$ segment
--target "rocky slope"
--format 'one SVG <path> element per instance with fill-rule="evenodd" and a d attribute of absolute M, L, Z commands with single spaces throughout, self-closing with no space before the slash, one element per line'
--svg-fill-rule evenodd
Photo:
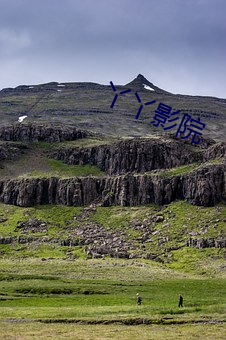
<path fill-rule="evenodd" d="M 216 143 L 212 140 L 207 140 L 203 139 L 197 147 L 188 140 L 182 140 L 173 136 L 163 136 L 158 138 L 135 139 L 125 140 L 107 145 L 92 146 L 83 148 L 65 147 L 54 150 L 51 155 L 54 159 L 61 160 L 68 164 L 79 165 L 88 164 L 97 165 L 100 169 L 104 171 L 109 175 L 117 175 L 134 172 L 137 173 L 143 173 L 154 170 L 167 169 L 197 162 L 205 162 L 213 159 L 217 157 L 222 157 L 225 155 L 226 143 Z"/>
<path fill-rule="evenodd" d="M 35 209 L 27 208 L 23 221 L 16 219 L 14 226 L 14 231 L 11 227 L 11 233 L 0 237 L 0 245 L 9 245 L 9 247 L 1 247 L 0 254 L 5 254 L 4 249 L 8 251 L 29 249 L 29 251 L 45 247 L 51 246 L 52 249 L 63 248 L 67 257 L 73 258 L 73 253 L 79 247 L 83 254 L 86 253 L 87 258 L 100 258 L 106 256 L 122 258 L 133 258 L 140 257 L 168 263 L 174 261 L 174 252 L 178 250 L 182 250 L 186 247 L 199 248 L 213 248 L 209 250 L 219 258 L 224 255 L 223 249 L 226 245 L 226 237 L 223 225 L 225 221 L 224 214 L 225 208 L 221 207 L 217 207 L 218 211 L 213 208 L 193 207 L 195 217 L 199 216 L 199 220 L 194 224 L 189 216 L 191 216 L 186 209 L 186 205 L 183 204 L 184 209 L 183 214 L 179 215 L 175 204 L 171 204 L 157 209 L 152 206 L 139 218 L 134 217 L 135 210 L 128 209 L 123 209 L 123 214 L 127 221 L 118 220 L 117 225 L 110 223 L 106 220 L 98 221 L 102 208 L 97 206 L 86 207 L 73 216 L 65 215 L 66 219 L 61 226 L 57 222 L 54 226 L 49 218 L 43 215 L 42 219 L 31 217 L 37 212 Z M 2 228 L 7 222 L 7 215 L 0 221 Z M 118 215 L 113 208 L 107 218 L 111 218 L 111 213 Z M 120 215 L 121 207 L 115 207 Z M 214 248 L 218 248 L 218 252 L 214 252 Z M 61 207 L 61 214 L 65 208 Z M 18 212 L 22 208 L 17 208 Z"/>
<path fill-rule="evenodd" d="M 0 201 L 9 204 L 24 206 L 32 206 L 38 204 L 59 204 L 77 206 L 87 205 L 97 200 L 101 201 L 104 206 L 118 205 L 127 206 L 143 205 L 153 202 L 160 205 L 166 204 L 177 199 L 185 200 L 193 204 L 207 206 L 213 205 L 226 197 L 225 173 L 226 167 L 224 159 L 226 147 L 224 143 L 215 144 L 211 141 L 202 141 L 199 148 L 168 136 L 142 139 L 129 139 L 106 145 L 101 145 L 82 148 L 62 146 L 53 149 L 50 153 L 51 158 L 61 160 L 69 164 L 89 164 L 98 166 L 108 174 L 104 177 L 73 177 L 64 179 L 55 177 L 47 178 L 28 178 L 0 180 Z M 58 142 L 86 137 L 89 133 L 67 127 L 58 128 L 27 124 L 23 124 L 0 130 L 0 139 L 8 140 Z M 222 157 L 217 163 L 196 166 L 194 170 L 172 176 L 166 176 L 162 170 L 168 169 L 197 162 L 201 163 L 216 157 Z M 8 141 L 0 150 L 0 159 L 10 157 L 22 148 L 23 144 L 16 144 L 15 150 Z"/>
<path fill-rule="evenodd" d="M 50 142 L 61 142 L 70 140 L 74 140 L 87 137 L 91 135 L 89 132 L 80 130 L 74 127 L 68 126 L 59 126 L 52 124 L 53 125 L 31 124 L 11 124 L 13 125 L 8 125 L 0 127 L 0 140 L 7 141 L 35 142 L 41 141 Z"/>
<path fill-rule="evenodd" d="M 160 205 L 166 204 L 174 200 L 179 199 L 185 200 L 193 204 L 207 206 L 213 205 L 226 197 L 225 177 L 226 165 L 220 164 L 217 165 L 210 165 L 193 171 L 187 174 L 168 177 L 162 177 L 158 175 L 136 175 L 132 174 L 99 178 L 95 177 L 62 179 L 58 178 L 40 178 L 0 181 L 0 201 L 8 204 L 12 204 L 22 206 L 30 206 L 40 204 L 58 204 L 79 206 L 89 204 L 97 200 L 102 200 L 102 204 L 106 206 L 113 205 L 131 206 L 147 204 L 153 202 Z"/>
<path fill-rule="evenodd" d="M 7 160 L 13 160 L 16 158 L 18 158 L 18 156 L 26 152 L 27 148 L 27 146 L 21 143 L 16 144 L 12 143 L 1 143 L 0 141 L 0 161 Z"/>
<path fill-rule="evenodd" d="M 124 174 L 130 172 L 142 173 L 158 169 L 171 168 L 201 160 L 201 151 L 193 152 L 191 145 L 185 145 L 177 141 L 169 139 L 162 139 L 147 139 L 127 140 L 112 144 L 113 145 L 105 145 L 83 148 L 60 148 L 50 155 L 56 159 L 61 160 L 69 164 L 90 164 L 98 166 L 109 175 L 113 175 Z"/>

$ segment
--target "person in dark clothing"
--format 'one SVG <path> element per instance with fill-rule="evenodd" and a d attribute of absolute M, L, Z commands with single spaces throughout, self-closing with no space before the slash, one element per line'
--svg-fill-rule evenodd
<path fill-rule="evenodd" d="M 138 292 L 137 294 L 137 305 L 141 305 L 142 303 L 142 298 Z"/>
<path fill-rule="evenodd" d="M 178 307 L 183 307 L 183 298 L 181 294 L 179 296 L 179 302 Z"/>

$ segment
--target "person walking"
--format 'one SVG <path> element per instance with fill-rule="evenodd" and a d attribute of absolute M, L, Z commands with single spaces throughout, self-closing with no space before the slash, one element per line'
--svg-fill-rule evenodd
<path fill-rule="evenodd" d="M 137 294 L 137 305 L 141 305 L 142 303 L 142 298 L 138 292 Z"/>
<path fill-rule="evenodd" d="M 180 307 L 178 308 L 183 307 L 183 298 L 181 294 L 179 296 L 179 302 L 178 307 Z"/>

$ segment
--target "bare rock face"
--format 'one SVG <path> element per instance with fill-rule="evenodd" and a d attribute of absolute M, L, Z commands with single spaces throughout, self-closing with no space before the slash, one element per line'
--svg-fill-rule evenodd
<path fill-rule="evenodd" d="M 2 143 L 1 145 L 0 143 L 0 161 L 5 160 L 13 160 L 18 157 L 19 154 L 24 153 L 24 150 L 28 148 L 25 145 L 21 144 L 14 145 L 6 143 Z"/>
<path fill-rule="evenodd" d="M 202 249 L 203 248 L 215 247 L 216 248 L 225 248 L 226 246 L 226 239 L 222 237 L 219 237 L 215 238 L 204 238 L 196 239 L 190 238 L 187 243 L 186 245 L 190 247 L 198 248 Z"/>
<path fill-rule="evenodd" d="M 27 221 L 18 222 L 18 223 L 15 230 L 16 231 L 20 230 L 20 234 L 21 233 L 25 234 L 29 232 L 36 233 L 44 233 L 48 231 L 48 228 L 46 222 L 33 218 L 31 218 Z"/>
<path fill-rule="evenodd" d="M 196 142 L 199 138 L 200 142 L 197 144 L 192 143 L 193 136 L 192 135 L 187 138 L 183 139 L 180 137 L 186 136 L 182 133 L 178 133 L 180 134 L 176 137 L 174 134 L 170 134 L 170 138 L 171 138 L 175 140 L 179 140 L 181 142 L 179 143 L 187 144 L 191 145 L 191 144 L 195 147 L 201 149 L 206 149 L 213 145 L 216 145 L 216 143 L 213 139 L 204 137 L 203 136 L 199 136 L 195 138 Z"/>
<path fill-rule="evenodd" d="M 85 131 L 79 130 L 74 127 L 64 126 L 65 127 L 59 126 L 51 126 L 31 124 L 16 124 L 12 125 L 0 127 L 0 140 L 7 141 L 18 141 L 29 142 L 27 141 L 36 142 L 40 141 L 51 142 L 60 142 L 68 140 L 75 140 L 79 138 L 84 138 L 92 134 Z"/>
<path fill-rule="evenodd" d="M 132 174 L 117 176 L 109 176 L 101 178 L 95 177 L 80 177 L 65 179 L 55 178 L 27 179 L 0 181 L 0 202 L 22 206 L 32 206 L 38 204 L 60 204 L 72 206 L 78 206 L 87 205 L 97 200 L 101 200 L 104 206 L 116 205 L 131 206 L 147 204 L 153 202 L 160 205 L 169 203 L 176 199 L 183 199 L 197 205 L 210 206 L 225 198 L 225 181 L 226 165 L 220 164 L 210 166 L 196 170 L 188 174 L 165 178 L 157 175 L 136 175 Z"/>
<path fill-rule="evenodd" d="M 222 143 L 217 143 L 213 145 L 204 151 L 203 157 L 204 161 L 205 161 L 218 157 L 225 157 L 226 153 L 226 143 L 220 142 Z"/>
<path fill-rule="evenodd" d="M 90 164 L 99 166 L 104 171 L 110 175 L 123 174 L 130 172 L 142 173 L 156 169 L 163 169 L 175 167 L 197 161 L 202 159 L 202 153 L 193 151 L 190 145 L 185 145 L 175 140 L 147 139 L 141 140 L 137 139 L 123 141 L 109 145 L 105 145 L 83 148 L 64 148 L 55 151 L 51 156 L 56 159 L 61 160 L 68 164 Z"/>
<path fill-rule="evenodd" d="M 128 206 L 147 204 L 153 202 L 160 205 L 169 203 L 174 200 L 179 199 L 185 200 L 193 204 L 207 206 L 213 205 L 219 201 L 226 198 L 226 183 L 225 179 L 226 167 L 222 159 L 222 164 L 210 164 L 184 174 L 168 177 L 161 176 L 160 170 L 212 159 L 217 156 L 224 158 L 226 147 L 223 143 L 214 144 L 210 141 L 202 141 L 202 147 L 194 149 L 192 145 L 183 143 L 179 140 L 167 138 L 156 137 L 151 139 L 133 139 L 120 141 L 116 143 L 83 148 L 77 148 L 71 147 L 56 149 L 50 157 L 61 160 L 69 164 L 86 164 L 97 165 L 109 175 L 105 177 L 76 177 L 65 179 L 55 177 L 49 178 L 12 179 L 0 181 L 0 202 L 22 206 L 31 206 L 39 204 L 60 204 L 72 206 L 88 205 L 99 200 L 103 206 L 117 205 Z M 89 133 L 67 127 L 54 127 L 26 124 L 18 124 L 5 128 L 0 128 L 0 139 L 8 140 L 60 142 L 60 141 L 86 137 Z M 3 143 L 0 147 L 0 159 L 7 159 L 12 151 Z M 18 152 L 18 146 L 15 146 L 14 154 Z"/>
<path fill-rule="evenodd" d="M 201 168 L 197 171 L 193 171 L 187 175 L 183 176 L 182 185 L 182 197 L 186 197 L 187 200 L 192 203 L 197 205 L 210 206 L 215 204 L 225 197 L 225 182 L 226 178 L 225 175 L 226 165 L 212 165 Z"/>

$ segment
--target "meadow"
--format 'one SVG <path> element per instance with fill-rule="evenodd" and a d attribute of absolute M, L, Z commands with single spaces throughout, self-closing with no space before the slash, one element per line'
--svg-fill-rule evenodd
<path fill-rule="evenodd" d="M 218 339 L 223 339 L 226 331 L 225 325 L 226 317 L 226 293 L 225 288 L 226 280 L 222 278 L 210 278 L 203 276 L 175 271 L 165 267 L 161 264 L 141 259 L 137 260 L 109 259 L 79 259 L 72 261 L 64 259 L 45 258 L 1 258 L 0 263 L 1 270 L 0 281 L 0 311 L 1 339 L 20 339 L 53 338 L 62 339 L 66 337 L 74 339 L 164 339 L 167 333 L 167 338 L 180 338 L 186 335 L 187 340 L 199 334 L 199 338 Z M 143 301 L 142 306 L 136 306 L 136 292 L 141 294 Z M 181 293 L 184 298 L 184 308 L 178 308 L 178 297 Z"/>
<path fill-rule="evenodd" d="M 137 207 L 98 207 L 85 215 L 86 207 L 72 207 L 52 205 L 44 205 L 33 207 L 22 207 L 0 204 L 0 239 L 14 238 L 11 244 L 0 244 L 0 339 L 86 339 L 95 340 L 120 339 L 124 340 L 137 339 L 226 339 L 226 301 L 225 248 L 212 248 L 199 249 L 185 246 L 191 232 L 195 237 L 214 237 L 225 234 L 226 207 L 222 202 L 214 207 L 196 207 L 182 201 L 177 201 L 163 207 L 159 207 L 153 204 Z M 88 258 L 84 245 L 72 246 L 62 246 L 61 240 L 73 238 L 73 232 L 85 223 L 102 225 L 106 230 L 119 230 L 126 231 L 127 241 L 137 246 L 137 252 L 140 258 L 124 259 L 106 257 L 97 259 Z M 141 222 L 146 218 L 155 214 L 164 215 L 165 221 L 153 224 L 152 242 L 147 244 L 145 249 L 141 249 L 137 239 L 140 231 L 136 229 L 136 222 Z M 46 227 L 42 230 L 17 228 L 20 221 L 40 220 Z M 150 251 L 158 256 L 161 261 L 153 261 L 141 257 Z M 19 237 L 33 237 L 33 242 L 21 243 L 17 241 Z M 184 308 L 178 308 L 179 293 L 184 297 Z M 136 295 L 139 292 L 143 300 L 142 306 L 137 306 Z M 160 237 L 168 240 L 167 244 L 159 244 Z M 44 242 L 46 237 L 50 242 Z"/>

